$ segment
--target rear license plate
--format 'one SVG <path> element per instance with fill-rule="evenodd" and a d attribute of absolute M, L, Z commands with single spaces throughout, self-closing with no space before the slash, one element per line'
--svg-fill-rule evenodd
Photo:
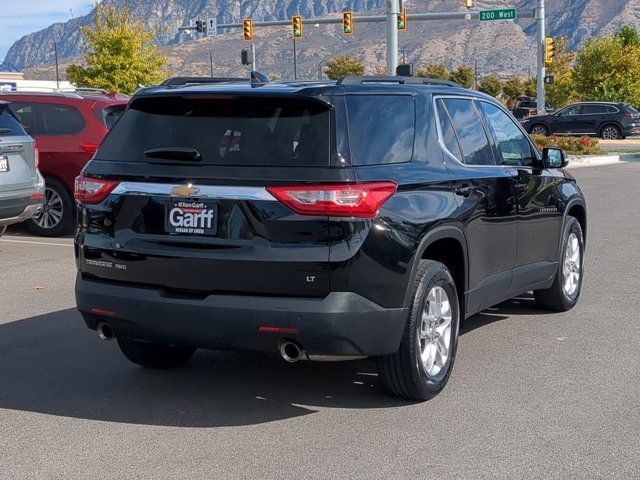
<path fill-rule="evenodd" d="M 9 165 L 8 158 L 5 156 L 0 156 L 0 172 L 8 172 L 9 170 Z"/>
<path fill-rule="evenodd" d="M 217 231 L 217 206 L 215 203 L 194 201 L 175 201 L 168 204 L 166 208 L 165 221 L 165 232 L 173 234 L 210 235 L 216 235 Z"/>

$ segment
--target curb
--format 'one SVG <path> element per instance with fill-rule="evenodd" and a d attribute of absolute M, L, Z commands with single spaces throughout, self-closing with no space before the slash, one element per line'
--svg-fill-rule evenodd
<path fill-rule="evenodd" d="M 640 161 L 640 154 L 616 154 L 614 155 L 598 155 L 576 156 L 569 156 L 569 168 L 575 168 L 593 166 L 606 165 L 629 161 Z"/>

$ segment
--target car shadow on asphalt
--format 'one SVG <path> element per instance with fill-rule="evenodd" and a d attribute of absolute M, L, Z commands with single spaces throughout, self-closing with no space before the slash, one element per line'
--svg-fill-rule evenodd
<path fill-rule="evenodd" d="M 375 363 L 369 360 L 335 363 L 307 362 L 287 364 L 279 356 L 250 353 L 198 351 L 192 360 L 182 367 L 170 370 L 148 370 L 130 363 L 121 354 L 115 342 L 100 342 L 95 333 L 87 329 L 77 310 L 67 309 L 47 314 L 0 325 L 0 408 L 103 421 L 150 425 L 209 428 L 214 427 L 250 425 L 312 414 L 319 408 L 392 408 L 414 403 L 393 398 L 385 393 L 377 376 Z M 499 313 L 482 313 L 467 320 L 461 334 L 508 317 Z"/>

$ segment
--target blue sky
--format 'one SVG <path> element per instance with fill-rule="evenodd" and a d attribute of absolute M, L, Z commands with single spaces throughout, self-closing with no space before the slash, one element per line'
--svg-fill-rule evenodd
<path fill-rule="evenodd" d="M 26 34 L 40 30 L 56 22 L 63 22 L 69 20 L 73 14 L 74 17 L 85 15 L 90 11 L 94 2 L 87 0 L 0 0 L 0 60 L 4 59 L 8 50 L 14 42 Z"/>

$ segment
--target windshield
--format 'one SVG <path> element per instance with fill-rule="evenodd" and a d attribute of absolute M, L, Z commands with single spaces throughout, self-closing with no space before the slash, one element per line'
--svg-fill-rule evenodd
<path fill-rule="evenodd" d="M 248 96 L 208 96 L 190 95 L 137 98 L 106 137 L 95 158 L 104 160 L 148 162 L 152 151 L 154 156 L 170 161 L 184 155 L 184 151 L 193 152 L 199 163 L 206 164 L 244 166 L 328 166 L 330 162 L 330 110 L 328 105 L 315 100 L 290 97 L 263 98 Z"/>

